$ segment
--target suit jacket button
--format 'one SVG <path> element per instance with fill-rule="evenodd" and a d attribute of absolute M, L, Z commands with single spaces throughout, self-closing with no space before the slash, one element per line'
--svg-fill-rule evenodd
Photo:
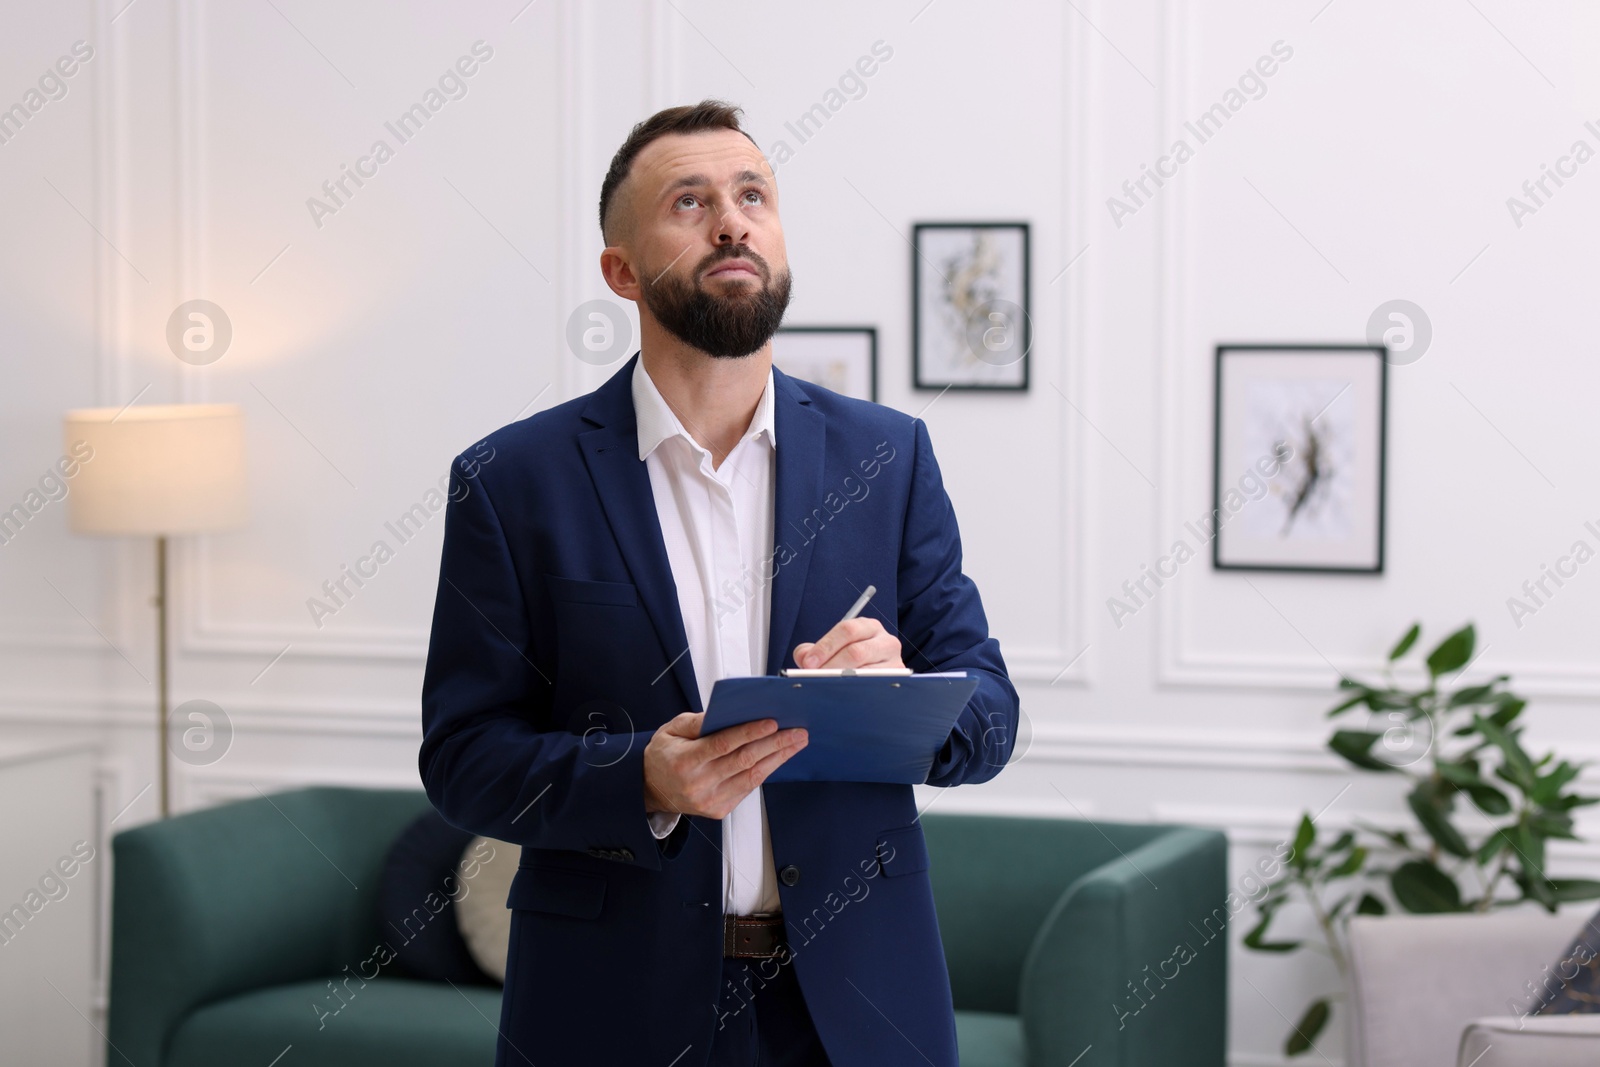
<path fill-rule="evenodd" d="M 782 883 L 787 886 L 793 886 L 797 884 L 800 879 L 800 871 L 798 867 L 794 865 L 788 865 L 779 870 L 779 877 Z"/>

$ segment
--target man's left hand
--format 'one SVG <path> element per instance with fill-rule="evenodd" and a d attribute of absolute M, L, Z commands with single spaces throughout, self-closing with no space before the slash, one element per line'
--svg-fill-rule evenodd
<path fill-rule="evenodd" d="M 795 647 L 794 657 L 797 667 L 810 669 L 827 668 L 904 668 L 900 640 L 889 634 L 878 619 L 867 617 L 858 617 L 837 624 L 815 643 L 801 643 Z"/>

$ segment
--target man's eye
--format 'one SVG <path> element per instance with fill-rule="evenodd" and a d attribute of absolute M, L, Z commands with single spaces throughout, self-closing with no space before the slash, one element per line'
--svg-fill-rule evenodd
<path fill-rule="evenodd" d="M 685 194 L 677 201 L 681 207 L 686 201 L 692 203 L 695 201 L 695 197 L 691 194 Z"/>
<path fill-rule="evenodd" d="M 752 189 L 746 191 L 746 196 L 752 196 L 756 197 L 758 203 L 764 203 L 764 195 L 758 190 Z"/>

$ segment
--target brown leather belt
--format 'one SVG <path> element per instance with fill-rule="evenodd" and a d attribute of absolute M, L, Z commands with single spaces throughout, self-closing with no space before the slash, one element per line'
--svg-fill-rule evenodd
<path fill-rule="evenodd" d="M 725 957 L 754 958 L 770 958 L 786 953 L 786 936 L 782 914 L 758 914 L 746 916 L 724 915 L 723 945 Z"/>

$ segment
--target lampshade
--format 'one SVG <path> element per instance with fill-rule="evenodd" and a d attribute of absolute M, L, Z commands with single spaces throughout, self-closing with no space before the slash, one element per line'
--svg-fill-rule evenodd
<path fill-rule="evenodd" d="M 240 526 L 247 517 L 243 413 L 237 404 L 177 404 L 72 410 L 64 418 L 64 452 L 81 463 L 68 493 L 70 525 L 74 532 L 109 535 L 178 535 Z"/>

